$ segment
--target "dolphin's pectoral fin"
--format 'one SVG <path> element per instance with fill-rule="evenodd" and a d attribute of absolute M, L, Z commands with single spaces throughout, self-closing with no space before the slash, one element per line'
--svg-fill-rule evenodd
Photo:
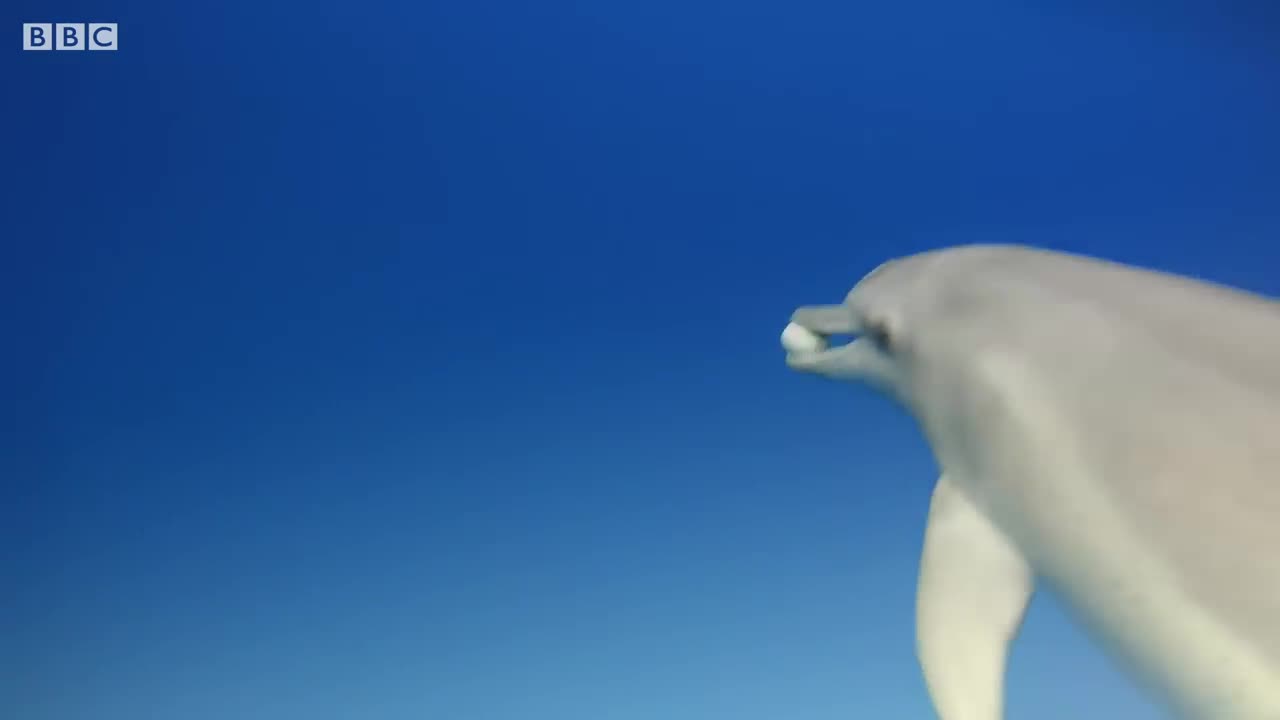
<path fill-rule="evenodd" d="M 917 592 L 917 654 L 931 699 L 941 720 L 1000 720 L 1003 712 L 1003 680 L 1008 648 L 1022 621 L 1034 584 L 1028 564 L 1006 536 L 943 475 L 934 490 L 928 517 Z"/>

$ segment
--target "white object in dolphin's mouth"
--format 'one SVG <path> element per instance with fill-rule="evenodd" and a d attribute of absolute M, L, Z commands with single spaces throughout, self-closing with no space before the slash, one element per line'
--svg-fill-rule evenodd
<path fill-rule="evenodd" d="M 821 335 L 795 323 L 789 323 L 784 329 L 780 338 L 783 348 L 789 353 L 806 353 L 819 352 L 827 349 L 828 345 L 826 338 Z"/>

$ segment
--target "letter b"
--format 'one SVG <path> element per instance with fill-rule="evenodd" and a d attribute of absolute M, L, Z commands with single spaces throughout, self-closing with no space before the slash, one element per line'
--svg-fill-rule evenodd
<path fill-rule="evenodd" d="M 23 23 L 23 50 L 53 50 L 51 39 L 53 32 L 53 23 Z"/>
<path fill-rule="evenodd" d="M 85 45 L 84 39 L 85 35 L 85 24 L 81 23 L 72 23 L 70 24 L 58 24 L 55 26 L 56 34 L 56 50 L 85 50 Z"/>

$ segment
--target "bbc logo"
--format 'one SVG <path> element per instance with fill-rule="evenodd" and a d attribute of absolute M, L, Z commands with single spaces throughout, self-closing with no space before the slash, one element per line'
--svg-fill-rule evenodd
<path fill-rule="evenodd" d="M 117 23 L 23 23 L 23 50 L 28 51 L 55 50 L 83 50 L 114 51 L 118 49 Z"/>

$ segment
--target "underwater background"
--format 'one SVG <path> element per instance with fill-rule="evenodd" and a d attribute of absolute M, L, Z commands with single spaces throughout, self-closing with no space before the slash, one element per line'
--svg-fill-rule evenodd
<path fill-rule="evenodd" d="M 964 242 L 1021 242 L 1104 256 L 1280 295 L 1280 8 L 1268 2 L 764 2 L 754 0 L 117 3 L 21 0 L 4 8 L 5 186 L 0 203 L 0 315 L 7 330 L 0 490 L 0 715 L 17 720 L 627 720 L 932 718 L 913 652 L 913 589 L 934 464 L 912 421 L 870 390 L 830 384 L 786 370 L 777 336 L 795 305 L 839 301 L 861 275 L 892 256 Z M 1013 653 L 1007 682 L 1009 718 L 1154 720 L 1163 714 L 1086 639 L 1050 595 L 1039 596 Z M 116 53 L 21 52 L 21 22 L 119 22 Z"/>

